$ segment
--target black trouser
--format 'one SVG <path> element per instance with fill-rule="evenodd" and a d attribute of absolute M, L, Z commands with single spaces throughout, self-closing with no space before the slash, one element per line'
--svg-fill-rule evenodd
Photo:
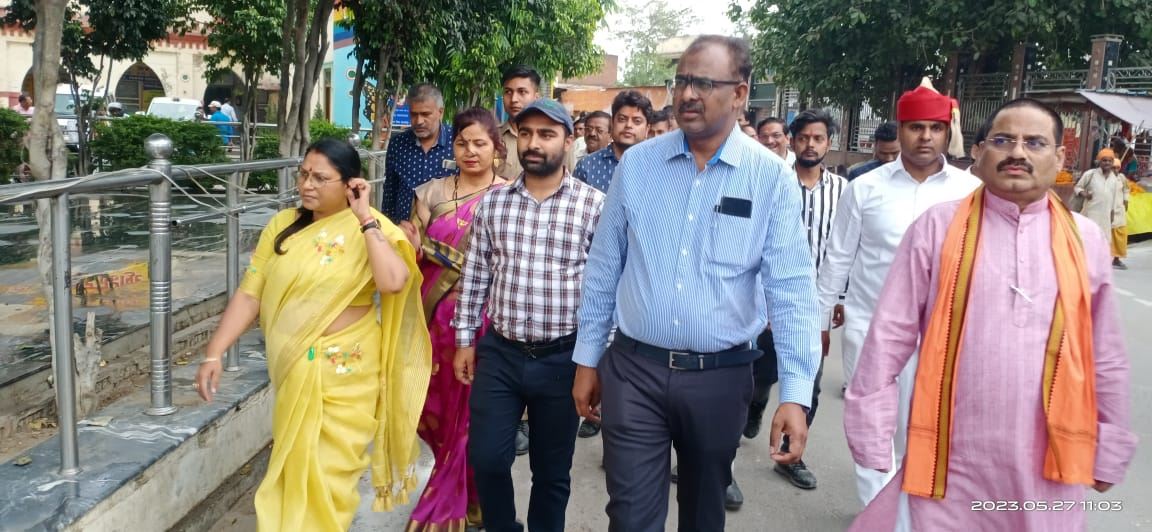
<path fill-rule="evenodd" d="M 522 531 L 524 527 L 516 522 L 515 498 L 511 470 L 515 455 L 516 428 L 526 407 L 531 434 L 529 452 L 532 482 L 527 525 L 532 532 L 562 532 L 565 527 L 565 514 L 570 492 L 570 471 L 579 419 L 572 400 L 572 389 L 576 366 L 571 360 L 572 350 L 545 356 L 531 357 L 493 332 L 488 333 L 478 343 L 475 378 L 470 397 L 469 461 L 474 470 L 477 490 L 486 530 L 490 532 Z"/>
<path fill-rule="evenodd" d="M 642 532 L 663 530 L 668 510 L 670 446 L 676 449 L 678 469 L 677 499 L 679 506 L 679 531 L 721 532 L 725 524 L 724 493 L 731 480 L 731 463 L 735 456 L 753 388 L 751 363 L 700 371 L 672 370 L 664 363 L 636 354 L 625 352 L 614 342 L 600 362 L 598 372 L 602 387 L 604 464 L 610 501 L 607 507 L 611 531 Z"/>
<path fill-rule="evenodd" d="M 754 386 L 753 397 L 748 412 L 748 420 L 760 420 L 769 402 L 771 387 L 779 381 L 777 356 L 775 348 L 771 329 L 766 329 L 757 339 L 757 349 L 764 351 L 764 356 L 756 360 L 753 365 Z M 808 426 L 812 425 L 818 407 L 824 361 L 822 357 L 820 366 L 814 382 L 812 398 L 806 421 Z M 782 450 L 787 450 L 788 440 L 786 434 L 782 443 Z"/>

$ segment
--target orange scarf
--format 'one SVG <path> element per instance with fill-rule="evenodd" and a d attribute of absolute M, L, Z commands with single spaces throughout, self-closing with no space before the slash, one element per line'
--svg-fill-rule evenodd
<path fill-rule="evenodd" d="M 1075 222 L 1056 195 L 1049 192 L 1048 200 L 1052 232 L 1052 247 L 1058 290 L 1045 356 L 1042 394 L 1048 437 L 1043 473 L 1046 479 L 1067 484 L 1092 484 L 1097 441 L 1097 421 L 1090 300 L 1091 294 L 1084 251 Z M 984 190 L 982 186 L 961 202 L 947 231 L 941 253 L 939 290 L 921 346 L 910 416 L 903 490 L 913 495 L 943 499 L 945 494 L 956 388 L 956 370 L 960 356 L 969 291 L 977 253 L 984 207 Z"/>

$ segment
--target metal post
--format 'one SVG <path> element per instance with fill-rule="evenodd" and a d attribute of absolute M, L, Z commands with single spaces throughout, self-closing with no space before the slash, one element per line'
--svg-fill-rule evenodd
<path fill-rule="evenodd" d="M 53 307 L 53 326 L 55 380 L 58 422 L 61 445 L 61 462 L 60 475 L 73 476 L 80 472 L 79 464 L 76 419 L 76 397 L 72 313 L 70 258 L 71 225 L 69 203 L 69 194 L 65 193 L 53 200 L 51 204 Z"/>
<path fill-rule="evenodd" d="M 373 167 L 375 171 L 373 179 L 379 181 L 373 184 L 375 191 L 373 201 L 376 208 L 382 211 L 384 208 L 383 204 L 385 180 L 386 180 L 386 157 L 379 155 L 373 156 Z"/>
<path fill-rule="evenodd" d="M 145 412 L 149 415 L 170 415 L 177 409 L 173 404 L 171 365 L 172 308 L 171 295 L 171 192 L 169 182 L 165 179 L 150 185 L 150 259 L 149 264 L 150 296 L 151 406 Z M 167 176 L 171 175 L 171 162 L 169 158 L 173 151 L 172 140 L 161 134 L 154 134 L 145 139 L 145 152 L 151 159 L 148 167 Z"/>
<path fill-rule="evenodd" d="M 288 167 L 279 169 L 278 174 L 278 192 L 280 197 L 284 198 L 290 195 L 293 189 L 294 182 L 293 173 L 294 168 Z"/>
<path fill-rule="evenodd" d="M 233 173 L 229 175 L 226 193 L 227 216 L 226 223 L 226 284 L 229 301 L 238 289 L 240 278 L 239 248 L 240 226 L 240 213 L 235 211 L 238 200 L 239 173 Z M 225 371 L 236 371 L 240 370 L 239 347 L 238 342 L 230 346 L 227 352 L 224 367 Z"/>

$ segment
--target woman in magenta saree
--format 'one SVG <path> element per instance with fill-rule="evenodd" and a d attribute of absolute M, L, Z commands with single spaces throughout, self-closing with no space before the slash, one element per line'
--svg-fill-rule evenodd
<path fill-rule="evenodd" d="M 421 289 L 433 353 L 432 375 L 417 434 L 431 447 L 436 462 L 427 485 L 414 510 L 407 531 L 435 532 L 444 531 L 461 532 L 482 524 L 474 481 L 467 460 L 467 443 L 470 389 L 455 378 L 452 368 L 455 355 L 455 331 L 450 325 L 458 293 L 458 281 L 468 245 L 472 220 L 486 193 L 503 185 L 504 180 L 495 174 L 495 159 L 505 154 L 497 125 L 490 111 L 477 107 L 460 112 L 454 119 L 453 148 L 458 170 L 457 175 L 432 180 L 416 188 L 412 220 L 401 225 L 420 252 L 419 263 L 424 280 Z"/>

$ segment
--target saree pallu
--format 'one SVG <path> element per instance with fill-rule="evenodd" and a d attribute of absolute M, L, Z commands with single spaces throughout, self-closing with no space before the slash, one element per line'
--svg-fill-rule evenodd
<path fill-rule="evenodd" d="M 373 510 L 381 511 L 407 500 L 408 492 L 415 486 L 416 430 L 431 369 L 431 355 L 418 288 L 421 281 L 412 247 L 399 229 L 374 210 L 383 232 L 411 272 L 406 286 L 395 294 L 380 294 L 376 305 L 349 327 L 326 335 L 325 330 L 349 306 L 370 305 L 375 288 L 364 242 L 359 222 L 349 209 L 312 223 L 284 241 L 282 256 L 272 250 L 276 235 L 296 219 L 297 212 L 290 210 L 277 214 L 263 232 L 239 290 L 260 300 L 260 324 L 266 340 L 270 381 L 275 392 L 272 451 L 267 473 L 256 495 L 257 526 L 262 532 L 288 530 L 331 531 L 348 530 L 360 500 L 356 485 L 369 463 L 376 492 Z"/>
<path fill-rule="evenodd" d="M 432 374 L 418 432 L 431 449 L 435 458 L 435 465 L 426 487 L 413 512 L 407 528 L 408 532 L 464 531 L 468 526 L 481 524 L 478 498 L 472 469 L 468 463 L 467 450 L 470 387 L 462 384 L 454 377 L 453 363 L 456 351 L 455 331 L 450 325 L 455 309 L 457 295 L 453 288 L 459 278 L 475 209 L 483 198 L 481 191 L 473 197 L 463 198 L 461 202 L 445 201 L 431 205 L 429 227 L 421 231 L 423 256 L 420 265 L 424 282 L 421 288 L 433 353 Z"/>

